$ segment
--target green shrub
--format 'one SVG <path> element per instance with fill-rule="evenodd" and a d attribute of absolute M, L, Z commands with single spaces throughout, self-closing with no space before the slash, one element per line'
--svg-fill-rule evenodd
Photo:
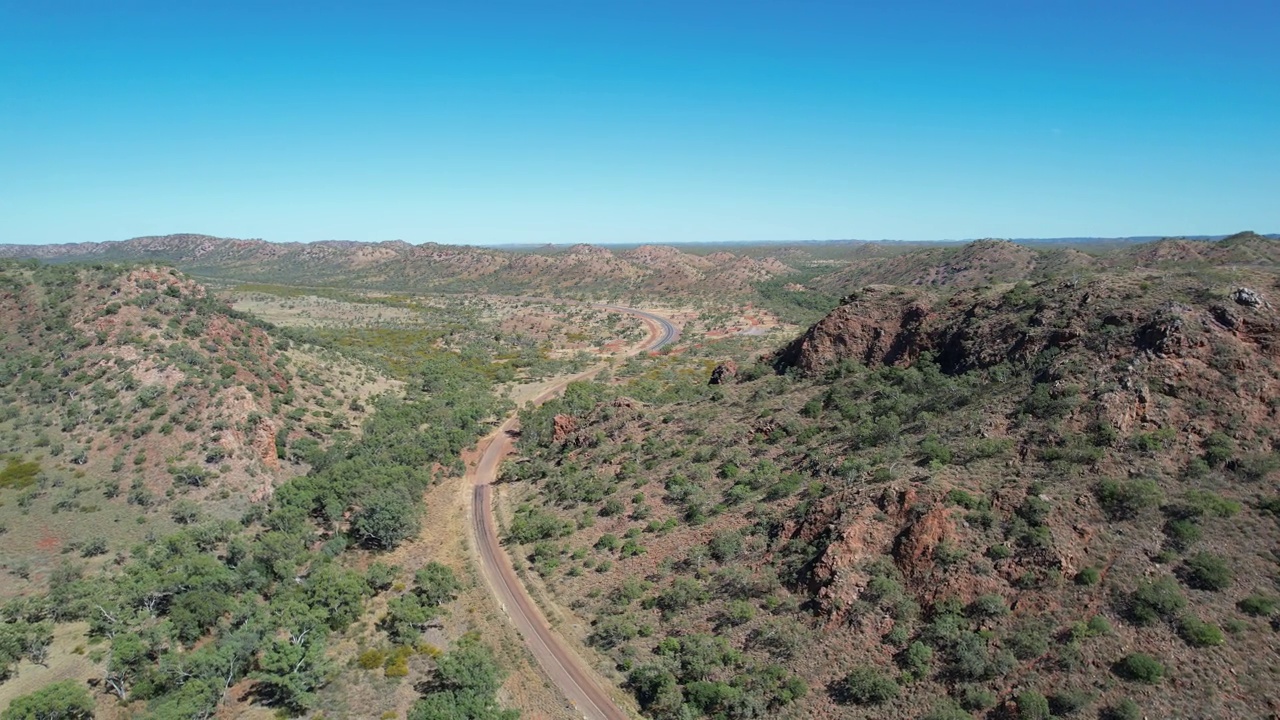
<path fill-rule="evenodd" d="M 1053 717 L 1067 717 L 1075 714 L 1087 707 L 1092 701 L 1092 696 L 1086 691 L 1082 689 L 1062 689 L 1049 696 L 1049 707 Z"/>
<path fill-rule="evenodd" d="M 1160 682 L 1166 672 L 1164 666 L 1152 656 L 1142 653 L 1133 653 L 1126 656 L 1116 663 L 1114 669 L 1117 675 L 1128 680 L 1152 684 Z"/>
<path fill-rule="evenodd" d="M 1027 690 L 1018 694 L 1015 699 L 1018 720 L 1049 720 L 1050 716 L 1049 702 L 1043 694 L 1033 690 Z"/>
<path fill-rule="evenodd" d="M 0 717 L 4 720 L 89 720 L 94 716 L 94 703 L 85 688 L 74 680 L 66 680 L 48 685 L 33 693 L 15 698 Z"/>
<path fill-rule="evenodd" d="M 386 659 L 386 655 L 381 649 L 371 648 L 360 653 L 357 657 L 357 665 L 363 669 L 368 670 L 378 669 L 382 667 Z"/>
<path fill-rule="evenodd" d="M 1239 513 L 1242 507 L 1238 501 L 1227 499 L 1209 491 L 1197 490 L 1191 490 L 1184 494 L 1182 500 L 1170 507 L 1170 512 L 1176 516 L 1189 518 L 1205 516 L 1211 516 L 1221 518 L 1230 518 Z"/>
<path fill-rule="evenodd" d="M 1251 482 L 1259 482 L 1265 479 L 1276 470 L 1280 468 L 1280 456 L 1274 453 L 1260 453 L 1238 458 L 1234 464 L 1234 470 L 1237 476 L 1244 480 Z"/>
<path fill-rule="evenodd" d="M 655 604 L 668 616 L 693 606 L 705 603 L 711 598 L 707 589 L 693 579 L 681 577 L 675 580 L 671 586 L 662 592 L 655 600 Z"/>
<path fill-rule="evenodd" d="M 108 541 L 105 537 L 100 536 L 96 536 L 85 541 L 81 547 L 81 556 L 85 558 L 90 558 L 106 554 L 109 548 Z"/>
<path fill-rule="evenodd" d="M 960 706 L 964 709 L 970 711 L 976 711 L 985 710 L 994 706 L 997 701 L 996 695 L 985 687 L 970 684 L 960 686 L 957 691 Z"/>
<path fill-rule="evenodd" d="M 1003 597 L 996 594 L 985 594 L 975 599 L 966 609 L 966 613 L 971 617 L 981 619 L 1000 617 L 1008 613 L 1008 607 Z"/>
<path fill-rule="evenodd" d="M 1132 447 L 1137 450 L 1145 452 L 1154 452 L 1164 448 L 1175 439 L 1175 433 L 1172 427 L 1165 427 L 1150 433 L 1138 433 L 1131 440 Z"/>
<path fill-rule="evenodd" d="M 1258 594 L 1253 594 L 1241 600 L 1237 603 L 1237 607 L 1243 612 L 1249 615 L 1259 617 L 1271 615 L 1280 604 L 1280 600 L 1273 596 L 1269 596 Z"/>
<path fill-rule="evenodd" d="M 959 506 L 969 510 L 976 510 L 984 508 L 988 504 L 985 498 L 973 495 L 959 488 L 954 488 L 949 491 L 945 497 L 945 501 L 951 504 Z"/>
<path fill-rule="evenodd" d="M 1090 566 L 1081 569 L 1075 576 L 1074 580 L 1077 585 L 1086 586 L 1096 585 L 1100 580 L 1100 570 L 1096 567 Z"/>
<path fill-rule="evenodd" d="M 1184 566 L 1184 571 L 1188 584 L 1198 589 L 1214 591 L 1223 591 L 1233 583 L 1233 573 L 1224 558 L 1210 553 L 1202 552 L 1187 560 Z"/>
<path fill-rule="evenodd" d="M 0 488 L 22 489 L 34 484 L 41 469 L 39 462 L 35 461 L 24 462 L 12 457 L 7 459 L 5 468 L 0 471 Z"/>
<path fill-rule="evenodd" d="M 899 686 L 895 680 L 883 674 L 876 668 L 865 666 L 852 670 L 841 682 L 837 693 L 841 701 L 860 705 L 872 705 L 881 704 L 897 698 L 900 692 Z"/>
<path fill-rule="evenodd" d="M 1170 543 L 1170 546 L 1179 551 L 1184 551 L 1188 549 L 1202 538 L 1203 532 L 1199 525 L 1193 519 L 1175 518 L 1165 523 L 1164 532 Z"/>
<path fill-rule="evenodd" d="M 1035 385 L 1032 391 L 1024 401 L 1022 411 L 1040 419 L 1050 419 L 1064 417 L 1074 409 L 1078 402 L 1078 388 L 1073 386 L 1064 388 L 1060 391 L 1054 391 L 1048 383 L 1040 383 Z"/>
<path fill-rule="evenodd" d="M 743 550 L 743 537 L 738 531 L 720 531 L 713 536 L 708 544 L 710 555 L 717 561 L 723 563 L 737 558 Z"/>
<path fill-rule="evenodd" d="M 1040 656 L 1048 652 L 1049 642 L 1049 630 L 1037 620 L 1025 621 L 1010 635 L 1005 639 L 1004 645 L 1020 660 L 1029 660 Z"/>
<path fill-rule="evenodd" d="M 1136 517 L 1145 510 L 1159 505 L 1163 497 L 1158 485 L 1151 479 L 1135 479 L 1133 480 L 1103 480 L 1095 487 L 1095 494 L 1104 512 L 1113 520 L 1124 520 Z"/>
<path fill-rule="evenodd" d="M 1142 712 L 1138 705 L 1130 699 L 1126 698 L 1106 708 L 1101 715 L 1102 720 L 1142 720 Z"/>
<path fill-rule="evenodd" d="M 1280 496 L 1268 496 L 1270 497 L 1261 498 L 1257 501 L 1256 506 L 1258 510 L 1276 517 L 1280 518 Z"/>
<path fill-rule="evenodd" d="M 996 544 L 988 547 L 986 554 L 990 559 L 997 560 L 1006 559 L 1012 555 L 1012 550 L 1006 545 L 1000 544 Z"/>
<path fill-rule="evenodd" d="M 1178 625 L 1179 635 L 1190 645 L 1194 647 L 1207 647 L 1221 645 L 1224 641 L 1224 636 L 1220 629 L 1193 616 L 1187 615 L 1180 619 Z"/>
<path fill-rule="evenodd" d="M 945 698 L 936 702 L 928 713 L 922 716 L 921 720 L 973 720 L 973 716 L 957 705 L 954 701 Z"/>
<path fill-rule="evenodd" d="M 733 600 L 728 603 L 723 614 L 723 622 L 728 625 L 733 626 L 737 626 L 745 624 L 754 618 L 756 611 L 755 607 L 751 603 L 741 600 Z"/>
<path fill-rule="evenodd" d="M 931 647 L 921 642 L 917 641 L 912 643 L 898 655 L 898 662 L 906 675 L 913 679 L 922 679 L 929 675 L 933 659 L 934 652 Z"/>
<path fill-rule="evenodd" d="M 1222 432 L 1213 432 L 1202 442 L 1203 456 L 1206 462 L 1212 466 L 1221 466 L 1231 459 L 1235 450 L 1234 440 Z"/>
<path fill-rule="evenodd" d="M 1107 619 L 1101 615 L 1095 615 L 1087 622 L 1086 627 L 1091 636 L 1096 636 L 1107 635 L 1111 633 L 1112 629 L 1111 625 Z"/>
<path fill-rule="evenodd" d="M 1186 605 L 1186 600 L 1176 582 L 1172 578 L 1164 577 L 1158 579 L 1141 583 L 1129 596 L 1125 608 L 1130 618 L 1139 624 L 1152 624 L 1161 619 L 1173 619 Z"/>
<path fill-rule="evenodd" d="M 920 444 L 919 449 L 923 464 L 931 466 L 944 466 L 950 463 L 952 458 L 952 453 L 950 449 L 940 441 L 937 436 L 931 434 L 924 439 Z"/>

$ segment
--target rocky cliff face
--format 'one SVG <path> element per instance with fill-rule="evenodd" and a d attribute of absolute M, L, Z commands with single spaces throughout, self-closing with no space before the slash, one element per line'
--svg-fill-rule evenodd
<path fill-rule="evenodd" d="M 1258 356 L 1274 360 L 1280 340 L 1280 315 L 1258 291 L 1245 287 L 1201 288 L 1189 278 L 1165 278 L 1166 288 L 1137 292 L 1130 281 L 1104 276 L 1088 282 L 1056 281 L 963 291 L 944 300 L 924 292 L 888 286 L 869 286 L 844 298 L 842 305 L 773 357 L 777 368 L 816 373 L 847 360 L 870 366 L 905 366 L 929 352 L 947 372 L 957 373 L 1007 362 L 1026 362 L 1051 349 L 1088 355 L 1091 362 L 1179 358 L 1207 364 L 1217 356 Z M 1165 298 L 1200 295 L 1202 301 L 1195 304 Z"/>

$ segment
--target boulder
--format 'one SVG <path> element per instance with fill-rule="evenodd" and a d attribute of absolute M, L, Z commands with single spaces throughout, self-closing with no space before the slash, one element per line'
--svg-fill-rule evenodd
<path fill-rule="evenodd" d="M 1235 290 L 1231 297 L 1238 304 L 1250 307 L 1263 307 L 1268 305 L 1259 293 L 1247 287 L 1242 287 Z"/>
<path fill-rule="evenodd" d="M 553 441 L 557 443 L 563 443 L 568 437 L 572 433 L 576 430 L 576 422 L 573 417 L 562 414 L 556 414 L 553 419 Z"/>
<path fill-rule="evenodd" d="M 727 384 L 733 381 L 736 377 L 738 369 L 736 363 L 731 359 L 717 365 L 713 370 L 710 376 L 709 383 L 711 385 Z"/>

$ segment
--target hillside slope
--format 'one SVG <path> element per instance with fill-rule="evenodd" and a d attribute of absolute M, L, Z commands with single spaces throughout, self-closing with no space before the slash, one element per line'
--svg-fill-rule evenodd
<path fill-rule="evenodd" d="M 112 242 L 38 246 L 0 245 L 0 257 L 35 258 L 47 261 L 131 261 L 164 262 L 201 276 L 239 280 L 426 291 L 494 291 L 513 294 L 555 291 L 559 294 L 577 292 L 603 293 L 680 291 L 700 295 L 717 292 L 745 293 L 754 282 L 792 271 L 773 258 L 756 259 L 724 252 L 708 256 L 690 254 L 668 246 L 645 246 L 619 254 L 602 247 L 582 245 L 555 254 L 534 254 L 431 243 L 413 245 L 400 241 L 370 243 L 331 241 L 308 243 L 270 243 L 260 240 L 227 239 L 195 234 L 177 234 Z"/>
<path fill-rule="evenodd" d="M 842 307 L 734 383 L 699 387 L 672 377 L 665 392 L 653 393 L 651 380 L 583 386 L 523 419 L 525 460 L 509 465 L 506 476 L 531 503 L 516 509 L 509 536 L 559 600 L 591 622 L 585 639 L 612 660 L 648 715 L 919 718 L 1066 716 L 1235 718 L 1274 715 L 1280 666 L 1265 660 L 1280 651 L 1276 471 L 1280 376 L 1280 315 L 1272 304 L 1275 275 L 1250 270 L 1212 279 L 1195 272 L 1114 272 L 937 294 L 918 287 L 870 287 L 851 294 Z"/>
<path fill-rule="evenodd" d="M 368 392 L 391 385 L 369 368 L 313 346 L 298 347 L 280 330 L 232 310 L 186 276 L 164 267 L 0 264 L 0 439 L 13 451 L 0 468 L 0 561 L 8 575 L 0 586 L 0 709 L 49 705 L 53 693 L 105 719 L 292 716 L 367 717 L 517 717 L 497 704 L 504 671 L 487 643 L 503 641 L 500 632 L 482 642 L 473 632 L 486 618 L 449 611 L 473 582 L 438 560 L 457 556 L 431 544 L 397 555 L 407 541 L 417 542 L 429 490 L 462 464 L 460 453 L 492 428 L 486 421 L 511 409 L 491 385 L 503 366 L 483 351 L 466 356 L 443 347 L 419 356 L 396 391 L 371 399 Z"/>
<path fill-rule="evenodd" d="M 98 518 L 149 515 L 163 529 L 170 514 L 184 522 L 201 513 L 229 519 L 270 496 L 278 483 L 306 471 L 306 462 L 334 437 L 347 434 L 361 422 L 373 387 L 374 370 L 298 347 L 207 295 L 206 289 L 172 269 L 154 267 L 9 266 L 0 267 L 0 445 L 10 465 L 40 468 L 6 480 L 6 488 L 23 490 L 17 504 L 25 511 L 4 521 L 15 536 L 1 556 L 6 567 L 25 566 L 23 581 L 8 585 L 6 594 L 39 588 L 58 553 L 79 548 L 90 539 L 108 541 L 95 555 L 127 550 L 128 544 Z"/>

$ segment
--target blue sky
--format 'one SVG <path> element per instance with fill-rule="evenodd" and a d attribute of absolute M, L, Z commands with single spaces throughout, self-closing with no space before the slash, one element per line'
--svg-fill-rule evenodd
<path fill-rule="evenodd" d="M 288 241 L 339 239 L 461 243 L 730 241 L 846 238 L 901 239 L 1280 232 L 1280 3 L 1273 0 L 984 0 L 888 3 L 622 0 L 435 3 L 61 1 L 0 0 L 0 242 L 74 242 L 184 231 Z"/>

